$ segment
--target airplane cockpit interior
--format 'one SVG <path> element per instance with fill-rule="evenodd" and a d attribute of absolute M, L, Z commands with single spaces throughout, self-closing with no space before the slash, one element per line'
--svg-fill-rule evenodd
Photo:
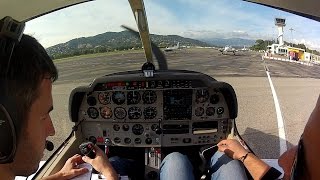
<path fill-rule="evenodd" d="M 231 85 L 225 82 L 218 81 L 210 76 L 199 72 L 183 70 L 172 70 L 168 67 L 165 56 L 155 44 L 150 41 L 147 20 L 144 9 L 143 2 L 139 0 L 129 0 L 134 15 L 136 20 L 139 32 L 125 26 L 122 27 L 141 39 L 146 55 L 146 62 L 142 64 L 140 70 L 115 73 L 96 78 L 86 86 L 75 87 L 69 97 L 69 112 L 70 120 L 75 124 L 70 135 L 35 175 L 36 179 L 49 175 L 58 171 L 69 156 L 79 152 L 79 147 L 85 142 L 90 142 L 98 146 L 111 157 L 116 156 L 133 160 L 136 165 L 132 174 L 125 175 L 131 179 L 144 179 L 153 180 L 159 178 L 160 165 L 164 157 L 171 152 L 179 152 L 188 156 L 195 168 L 194 172 L 197 179 L 204 175 L 207 169 L 207 164 L 211 156 L 217 149 L 216 144 L 225 138 L 238 136 L 235 124 L 238 108 L 236 93 Z M 155 58 L 158 63 L 157 69 L 151 58 Z"/>
<path fill-rule="evenodd" d="M 90 142 L 96 145 L 106 153 L 109 158 L 117 156 L 135 161 L 134 173 L 126 175 L 131 179 L 138 179 L 154 180 L 159 179 L 159 171 L 162 160 L 170 153 L 177 152 L 187 155 L 193 165 L 196 179 L 201 179 L 208 171 L 208 163 L 213 153 L 218 150 L 217 145 L 223 139 L 234 138 L 243 142 L 236 126 L 236 119 L 238 115 L 238 104 L 236 92 L 229 83 L 217 80 L 213 77 L 200 72 L 175 69 L 168 67 L 164 53 L 150 39 L 147 19 L 144 5 L 142 0 L 129 0 L 130 5 L 136 22 L 137 28 L 123 27 L 141 40 L 146 61 L 142 64 L 140 69 L 109 74 L 93 79 L 90 84 L 74 87 L 69 98 L 69 119 L 74 124 L 68 137 L 46 161 L 33 177 L 35 179 L 40 179 L 59 171 L 70 156 L 82 153 L 80 148 L 83 143 Z M 52 8 L 44 7 L 43 14 L 75 4 L 85 2 L 80 0 L 58 4 Z M 36 17 L 38 12 L 29 16 Z M 246 148 L 250 148 L 245 144 Z"/>
<path fill-rule="evenodd" d="M 146 179 L 158 178 L 158 171 L 160 167 L 161 159 L 171 152 L 182 152 L 193 158 L 194 164 L 202 165 L 202 161 L 199 155 L 200 149 L 207 148 L 216 144 L 234 132 L 234 120 L 237 115 L 237 100 L 233 88 L 227 83 L 218 81 L 204 74 L 190 71 L 167 70 L 165 71 L 155 71 L 152 77 L 145 77 L 142 71 L 137 71 L 113 74 L 98 78 L 89 86 L 74 89 L 70 97 L 70 116 L 73 122 L 78 123 L 78 130 L 82 137 L 83 141 L 90 141 L 98 145 L 104 150 L 108 147 L 110 156 L 116 155 L 125 157 L 140 162 L 141 171 L 146 173 L 136 173 L 146 175 Z"/>

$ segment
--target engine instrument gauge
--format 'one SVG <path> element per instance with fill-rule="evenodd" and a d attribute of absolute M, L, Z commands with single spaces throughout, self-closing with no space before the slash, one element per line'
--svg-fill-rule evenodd
<path fill-rule="evenodd" d="M 204 113 L 204 108 L 202 107 L 197 107 L 195 110 L 195 115 L 198 116 L 202 116 Z"/>
<path fill-rule="evenodd" d="M 99 114 L 98 110 L 96 108 L 92 107 L 90 107 L 89 109 L 88 107 L 87 113 L 90 118 L 94 119 L 98 118 Z"/>
<path fill-rule="evenodd" d="M 107 105 L 105 104 L 110 104 L 111 98 L 111 96 L 109 92 L 100 92 L 98 95 L 99 102 L 102 104 Z"/>
<path fill-rule="evenodd" d="M 119 131 L 120 130 L 120 126 L 118 124 L 114 124 L 113 127 L 113 128 L 115 131 Z"/>
<path fill-rule="evenodd" d="M 87 102 L 89 106 L 95 106 L 97 102 L 96 98 L 92 96 L 90 96 L 87 98 Z"/>
<path fill-rule="evenodd" d="M 154 104 L 152 103 L 156 102 L 157 98 L 157 96 L 155 92 L 156 91 L 148 90 L 144 92 L 143 95 L 143 102 L 146 104 Z"/>
<path fill-rule="evenodd" d="M 140 124 L 135 124 L 132 126 L 132 130 L 133 134 L 137 135 L 141 135 L 144 131 L 144 129 L 142 125 Z"/>
<path fill-rule="evenodd" d="M 124 131 L 128 131 L 130 127 L 129 126 L 128 124 L 123 124 L 122 128 Z"/>
<path fill-rule="evenodd" d="M 134 142 L 136 143 L 134 144 L 141 144 L 142 140 L 139 138 L 135 138 Z"/>
<path fill-rule="evenodd" d="M 130 144 L 131 143 L 131 139 L 129 138 L 125 138 L 124 141 L 126 144 Z"/>
<path fill-rule="evenodd" d="M 126 110 L 125 109 L 121 107 L 118 107 L 114 109 L 114 113 L 116 118 L 119 119 L 124 119 L 126 116 Z"/>
<path fill-rule="evenodd" d="M 155 107 L 148 107 L 144 109 L 144 115 L 145 119 L 154 119 L 156 116 L 157 115 L 157 111 Z"/>
<path fill-rule="evenodd" d="M 112 99 L 115 104 L 120 105 L 124 103 L 125 101 L 125 96 L 124 92 L 120 91 L 115 91 L 112 95 Z"/>
<path fill-rule="evenodd" d="M 215 113 L 215 108 L 213 107 L 208 107 L 206 110 L 206 115 L 209 116 L 213 116 Z"/>
<path fill-rule="evenodd" d="M 129 119 L 139 119 L 141 117 L 142 113 L 141 109 L 138 107 L 130 107 L 128 111 L 128 115 Z"/>
<path fill-rule="evenodd" d="M 152 124 L 151 128 L 152 130 L 153 131 L 157 131 L 155 130 L 159 129 L 159 125 L 157 124 Z"/>
<path fill-rule="evenodd" d="M 209 93 L 207 89 L 199 89 L 201 90 L 197 90 L 196 93 L 196 102 L 198 103 L 202 103 L 207 101 L 209 97 Z"/>
<path fill-rule="evenodd" d="M 115 143 L 121 143 L 121 139 L 119 137 L 115 137 L 114 140 Z"/>
<path fill-rule="evenodd" d="M 110 119 L 111 118 L 113 114 L 112 109 L 106 106 L 105 107 L 101 107 L 100 110 L 101 117 L 103 117 L 105 119 Z"/>
<path fill-rule="evenodd" d="M 139 92 L 137 91 L 129 91 L 127 94 L 127 103 L 128 105 L 133 104 L 138 104 L 140 102 L 141 98 L 141 96 Z"/>

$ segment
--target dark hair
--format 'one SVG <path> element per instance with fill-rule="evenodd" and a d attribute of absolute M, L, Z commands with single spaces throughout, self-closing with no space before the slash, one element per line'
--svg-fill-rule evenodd
<path fill-rule="evenodd" d="M 20 42 L 15 45 L 10 62 L 8 67 L 8 59 L 0 59 L 0 78 L 6 81 L 5 85 L 0 85 L 7 91 L 1 91 L 1 93 L 6 92 L 5 94 L 0 94 L 3 96 L 8 96 L 12 98 L 16 102 L 12 102 L 16 105 L 16 112 L 12 112 L 17 114 L 17 122 L 20 123 L 20 127 L 24 126 L 25 120 L 32 105 L 39 95 L 39 87 L 41 83 L 44 78 L 49 78 L 54 82 L 58 77 L 58 72 L 52 60 L 49 56 L 46 51 L 40 43 L 34 38 L 28 35 L 23 35 Z M 18 129 L 16 134 L 20 134 L 21 129 Z"/>

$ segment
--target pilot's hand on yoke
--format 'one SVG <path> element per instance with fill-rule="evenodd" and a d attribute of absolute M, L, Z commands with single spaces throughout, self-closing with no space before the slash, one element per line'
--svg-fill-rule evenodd
<path fill-rule="evenodd" d="M 223 140 L 218 143 L 218 150 L 225 153 L 228 156 L 233 159 L 238 160 L 248 153 L 248 150 L 245 149 L 240 143 L 240 142 L 234 139 L 226 139 L 228 140 Z"/>
<path fill-rule="evenodd" d="M 94 168 L 94 169 L 103 174 L 106 178 L 107 179 L 114 180 L 112 179 L 118 180 L 118 176 L 116 172 L 113 168 L 106 155 L 100 148 L 95 145 L 94 148 L 95 154 L 96 154 L 94 159 L 91 159 L 91 158 L 87 156 L 83 156 L 82 159 L 85 162 L 91 164 Z"/>

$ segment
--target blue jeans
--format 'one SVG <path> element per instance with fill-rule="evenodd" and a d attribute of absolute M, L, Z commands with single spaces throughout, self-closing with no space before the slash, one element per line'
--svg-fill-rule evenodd
<path fill-rule="evenodd" d="M 187 156 L 177 152 L 174 152 L 167 155 L 163 160 L 160 166 L 160 180 L 194 180 L 193 167 Z M 224 180 L 247 180 L 247 178 L 244 167 L 240 161 L 231 159 L 228 156 L 221 152 L 217 151 L 212 157 L 210 163 L 210 169 L 212 173 L 211 180 L 223 179 Z M 112 165 L 118 174 L 124 175 L 128 175 L 128 172 L 133 163 L 133 161 L 122 158 L 117 157 L 113 157 L 109 159 Z"/>
<path fill-rule="evenodd" d="M 211 180 L 223 179 L 224 180 L 247 180 L 247 178 L 244 167 L 240 161 L 231 159 L 228 156 L 221 152 L 217 151 L 212 157 L 210 163 L 210 169 L 212 173 Z M 175 152 L 166 156 L 162 162 L 160 169 L 160 179 L 167 180 L 194 180 L 193 169 L 192 165 L 187 156 L 177 152 Z"/>

